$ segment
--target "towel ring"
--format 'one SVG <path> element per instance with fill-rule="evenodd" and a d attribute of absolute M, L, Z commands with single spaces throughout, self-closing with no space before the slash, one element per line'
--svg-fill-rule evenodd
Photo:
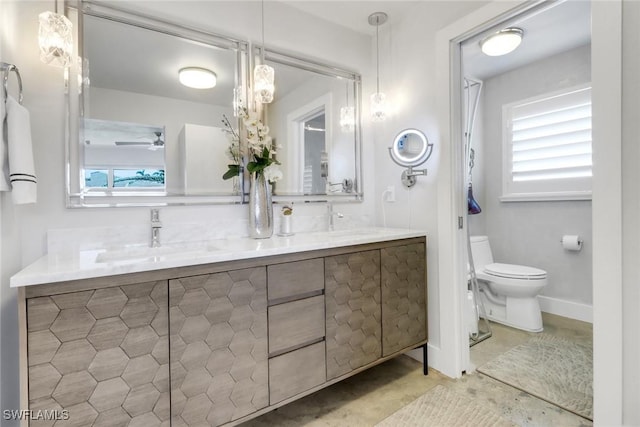
<path fill-rule="evenodd" d="M 15 72 L 18 81 L 18 85 L 19 91 L 18 100 L 19 104 L 23 104 L 23 88 L 21 76 L 18 69 L 15 65 L 3 62 L 0 62 L 0 68 L 3 72 L 3 97 L 5 104 L 8 96 L 8 82 L 9 74 L 11 71 Z"/>

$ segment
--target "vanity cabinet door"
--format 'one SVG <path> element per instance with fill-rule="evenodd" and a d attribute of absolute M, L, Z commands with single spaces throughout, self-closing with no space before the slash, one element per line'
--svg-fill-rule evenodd
<path fill-rule="evenodd" d="M 258 267 L 212 274 L 187 277 L 170 281 L 169 288 L 172 426 L 219 425 L 238 419 L 269 405 L 268 382 L 267 312 L 266 267 Z"/>
<path fill-rule="evenodd" d="M 411 346 L 427 339 L 426 271 L 425 244 L 420 243 L 408 245 L 391 247 L 381 249 L 381 277 L 382 299 L 382 344 L 383 356 L 387 356 Z"/>
<path fill-rule="evenodd" d="M 68 420 L 55 425 L 94 426 L 157 425 L 169 419 L 169 355 L 168 332 L 168 282 L 164 280 L 26 299 L 29 410 L 68 410 Z M 51 421 L 32 420 L 30 426 L 54 425 Z"/>
<path fill-rule="evenodd" d="M 326 338 L 327 364 L 327 379 L 335 378 L 381 358 L 381 312 L 380 265 L 380 250 L 367 251 L 325 258 Z"/>

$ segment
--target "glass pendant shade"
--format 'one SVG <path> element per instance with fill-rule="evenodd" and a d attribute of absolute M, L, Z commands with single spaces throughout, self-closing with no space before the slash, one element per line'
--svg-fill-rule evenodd
<path fill-rule="evenodd" d="M 274 70 L 271 66 L 264 65 L 257 65 L 254 70 L 254 85 L 256 102 L 263 103 L 270 103 L 273 101 L 275 88 L 274 81 Z"/>
<path fill-rule="evenodd" d="M 386 116 L 386 97 L 384 93 L 378 92 L 371 95 L 370 101 L 371 117 L 372 121 L 376 122 L 380 122 L 385 120 Z"/>
<path fill-rule="evenodd" d="M 355 111 L 354 107 L 342 107 L 340 110 L 340 125 L 343 132 L 353 132 L 355 128 Z"/>
<path fill-rule="evenodd" d="M 40 58 L 44 63 L 61 67 L 65 67 L 70 66 L 72 50 L 72 24 L 66 16 L 48 11 L 39 14 L 39 34 Z"/>

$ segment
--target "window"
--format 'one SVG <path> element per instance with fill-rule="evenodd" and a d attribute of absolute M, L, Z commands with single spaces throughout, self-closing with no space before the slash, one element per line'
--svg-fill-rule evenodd
<path fill-rule="evenodd" d="M 502 201 L 539 200 L 587 200 L 591 198 L 592 157 L 591 134 L 591 85 L 582 86 L 544 95 L 503 106 L 503 167 L 503 192 Z"/>
<path fill-rule="evenodd" d="M 89 189 L 94 188 L 100 189 L 111 188 L 143 189 L 148 187 L 157 188 L 164 188 L 165 184 L 165 171 L 162 169 L 130 169 L 105 168 L 101 169 L 84 169 L 85 179 L 85 188 Z"/>

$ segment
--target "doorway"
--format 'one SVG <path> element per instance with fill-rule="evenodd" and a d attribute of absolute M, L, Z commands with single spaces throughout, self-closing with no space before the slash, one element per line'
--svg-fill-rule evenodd
<path fill-rule="evenodd" d="M 622 2 L 615 0 L 611 2 L 592 2 L 592 56 L 594 173 L 592 206 L 593 212 L 593 257 L 594 341 L 595 354 L 594 397 L 596 423 L 618 424 L 622 423 L 622 298 L 622 251 L 621 214 L 622 210 L 621 143 L 622 56 L 621 45 Z M 464 330 L 463 308 L 466 296 L 458 287 L 446 284 L 467 282 L 464 272 L 464 230 L 458 227 L 459 219 L 467 208 L 466 194 L 450 192 L 452 188 L 463 188 L 458 178 L 464 174 L 460 170 L 463 163 L 462 151 L 449 146 L 442 148 L 438 187 L 438 232 L 439 304 L 452 310 L 440 315 L 440 330 L 442 338 L 439 347 L 430 348 L 430 357 L 448 375 L 456 377 L 469 368 L 468 338 Z M 438 61 L 441 65 L 437 95 L 442 99 L 440 128 L 443 141 L 457 141 L 461 139 L 459 125 L 460 102 L 462 96 L 459 84 L 461 77 L 459 43 L 480 32 L 542 4 L 493 2 L 438 32 Z"/>

